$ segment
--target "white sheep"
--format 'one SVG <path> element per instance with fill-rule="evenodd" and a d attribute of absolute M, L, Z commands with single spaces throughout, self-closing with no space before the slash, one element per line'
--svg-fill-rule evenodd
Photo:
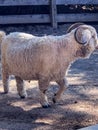
<path fill-rule="evenodd" d="M 40 96 L 41 100 L 40 101 L 42 106 L 45 107 L 49 107 L 49 105 L 47 97 L 45 93 L 48 88 L 49 84 L 49 82 L 53 81 L 57 82 L 60 87 L 58 91 L 54 96 L 53 98 L 53 102 L 56 102 L 60 97 L 62 93 L 66 88 L 67 87 L 67 83 L 65 75 L 67 74 L 67 71 L 72 62 L 74 62 L 76 59 L 89 57 L 90 55 L 94 50 L 98 43 L 97 42 L 97 35 L 96 31 L 92 26 L 86 25 L 81 25 L 76 28 L 71 30 L 68 34 L 60 36 L 47 36 L 39 37 L 33 36 L 29 34 L 17 32 L 10 33 L 9 35 L 3 36 L 1 46 L 1 54 L 2 70 L 2 74 L 4 90 L 5 93 L 8 93 L 9 89 L 8 85 L 8 81 L 9 75 L 14 75 L 16 80 L 18 93 L 19 93 L 20 97 L 23 98 L 27 95 L 23 84 L 23 80 L 38 80 L 40 92 Z"/>

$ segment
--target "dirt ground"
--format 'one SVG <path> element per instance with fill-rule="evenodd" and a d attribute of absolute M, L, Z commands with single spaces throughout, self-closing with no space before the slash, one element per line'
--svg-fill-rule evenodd
<path fill-rule="evenodd" d="M 37 81 L 25 82 L 26 90 L 27 88 L 28 98 L 26 99 L 20 99 L 17 93 L 14 79 L 10 79 L 10 90 L 9 94 L 5 95 L 3 93 L 3 89 L 1 79 L 0 82 L 0 130 L 76 130 L 80 128 L 98 123 L 98 50 L 96 50 L 91 56 L 89 59 L 82 60 L 78 60 L 74 63 L 72 65 L 70 69 L 69 70 L 67 77 L 69 84 L 69 86 L 62 96 L 62 98 L 58 103 L 54 105 L 51 101 L 54 92 L 57 91 L 58 87 L 55 83 L 51 83 L 49 89 L 47 93 L 49 100 L 52 105 L 51 108 L 45 109 L 46 108 L 41 108 L 39 101 L 38 86 Z M 58 35 L 65 34 L 66 30 L 69 25 L 59 25 L 58 29 L 52 29 L 52 27 L 47 25 L 46 26 L 40 25 L 41 26 L 29 25 L 23 25 L 19 26 L 6 26 L 4 27 L 0 26 L 0 29 L 5 30 L 7 33 L 16 31 L 20 31 L 34 34 L 35 35 L 45 35 L 49 34 Z M 96 28 L 98 32 L 98 25 L 94 25 Z"/>

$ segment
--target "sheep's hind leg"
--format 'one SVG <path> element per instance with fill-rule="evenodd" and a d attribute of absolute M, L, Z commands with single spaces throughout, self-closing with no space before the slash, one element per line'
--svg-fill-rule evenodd
<path fill-rule="evenodd" d="M 16 76 L 15 77 L 17 86 L 17 90 L 20 97 L 23 98 L 27 97 L 27 95 L 26 91 L 24 87 L 24 83 L 22 79 L 20 77 Z"/>
<path fill-rule="evenodd" d="M 4 71 L 2 68 L 2 78 L 4 90 L 4 94 L 7 94 L 9 91 L 8 80 L 9 82 L 9 75 L 5 72 Z"/>
<path fill-rule="evenodd" d="M 47 108 L 50 107 L 49 102 L 48 104 L 48 99 L 45 93 L 46 93 L 47 89 L 49 85 L 49 81 L 43 80 L 39 80 L 39 84 L 40 94 L 40 102 L 43 108 Z"/>
<path fill-rule="evenodd" d="M 53 101 L 55 103 L 60 99 L 61 95 L 68 86 L 67 81 L 65 78 L 57 81 L 56 80 L 57 83 L 60 87 L 58 91 L 54 96 Z"/>

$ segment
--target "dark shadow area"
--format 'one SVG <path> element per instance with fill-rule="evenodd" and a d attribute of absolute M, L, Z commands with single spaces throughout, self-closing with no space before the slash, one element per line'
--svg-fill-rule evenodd
<path fill-rule="evenodd" d="M 62 104 L 56 104 L 51 107 L 52 108 L 45 109 L 38 106 L 37 105 L 33 100 L 27 99 L 22 100 L 21 103 L 25 103 L 27 105 L 36 105 L 36 108 L 33 108 L 29 110 L 24 110 L 25 106 L 22 106 L 20 103 L 20 106 L 16 106 L 12 105 L 15 104 L 17 105 L 20 101 L 20 99 L 16 97 L 10 97 L 7 95 L 3 96 L 3 98 L 1 92 L 0 94 L 0 129 L 15 130 L 23 130 L 21 129 L 28 130 L 37 130 L 35 129 L 42 130 L 42 129 L 49 130 L 60 130 L 58 129 L 67 130 L 74 130 L 90 125 L 94 123 L 98 123 L 98 118 L 88 112 L 89 113 L 85 112 L 79 111 L 76 109 L 75 111 L 73 108 L 67 107 L 66 106 L 72 105 L 76 105 L 76 103 L 74 103 L 70 100 L 66 102 L 66 100 L 62 102 L 64 103 Z M 33 88 L 32 91 L 33 93 Z M 93 119 L 93 123 L 92 121 Z M 5 122 L 5 126 L 4 124 Z M 2 100 L 1 98 L 2 97 Z"/>
<path fill-rule="evenodd" d="M 50 14 L 50 6 L 48 5 L 18 5 L 14 6 L 0 6 L 0 15 L 23 15 L 32 14 L 30 15 L 35 14 Z M 93 5 L 89 4 L 85 5 L 81 4 L 82 5 L 77 4 L 79 5 L 70 5 L 72 4 L 66 5 L 67 4 L 63 5 L 65 4 L 61 5 L 57 5 L 57 13 L 60 14 L 65 14 L 66 12 L 66 14 L 70 13 L 68 14 L 73 13 L 98 13 L 98 7 L 97 5 Z"/>

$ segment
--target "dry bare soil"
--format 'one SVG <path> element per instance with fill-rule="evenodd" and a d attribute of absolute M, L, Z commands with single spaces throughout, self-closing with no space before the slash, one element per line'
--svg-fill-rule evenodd
<path fill-rule="evenodd" d="M 98 123 L 98 50 L 96 50 L 91 56 L 89 59 L 81 60 L 79 60 L 74 63 L 69 70 L 67 77 L 69 84 L 69 86 L 62 96 L 62 99 L 58 103 L 54 105 L 51 101 L 54 92 L 57 91 L 58 87 L 55 83 L 51 83 L 48 91 L 47 94 L 49 98 L 50 103 L 52 104 L 51 108 L 46 109 L 41 107 L 39 103 L 39 101 L 38 86 L 37 81 L 25 82 L 26 90 L 27 88 L 28 98 L 26 99 L 20 99 L 17 93 L 16 86 L 14 79 L 10 79 L 10 90 L 9 94 L 5 95 L 3 93 L 3 89 L 1 79 L 0 82 L 0 130 L 74 130 L 90 125 Z M 67 26 L 69 25 L 60 25 L 58 29 L 54 30 L 49 26 L 45 26 L 41 25 L 40 26 L 30 25 L 25 25 L 21 26 L 12 26 L 0 27 L 0 29 L 5 30 L 7 33 L 15 31 L 19 31 L 31 33 L 37 35 L 45 35 L 49 34 L 58 35 L 65 34 Z M 96 24 L 96 28 L 98 31 L 98 27 Z"/>

